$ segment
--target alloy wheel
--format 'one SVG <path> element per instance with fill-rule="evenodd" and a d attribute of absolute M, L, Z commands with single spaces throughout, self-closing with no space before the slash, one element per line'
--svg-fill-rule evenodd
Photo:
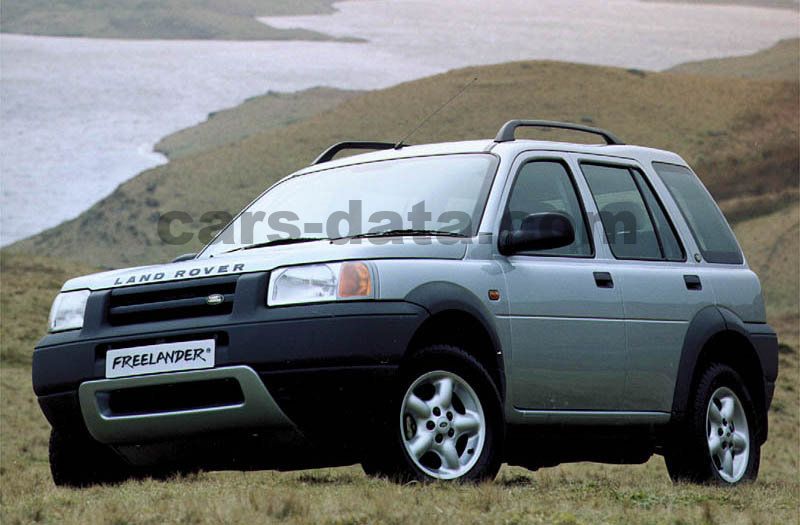
<path fill-rule="evenodd" d="M 437 479 L 455 479 L 464 475 L 475 465 L 483 449 L 486 433 L 486 420 L 479 397 L 466 381 L 454 373 L 439 370 L 425 373 L 412 383 L 405 394 L 401 408 L 400 421 L 400 430 L 405 449 L 413 463 L 426 474 Z"/>
<path fill-rule="evenodd" d="M 747 419 L 742 403 L 733 391 L 726 387 L 720 387 L 714 392 L 709 401 L 707 412 L 706 423 L 708 447 L 712 462 L 720 477 L 727 482 L 732 483 L 738 482 L 746 472 L 749 459 L 750 437 Z"/>

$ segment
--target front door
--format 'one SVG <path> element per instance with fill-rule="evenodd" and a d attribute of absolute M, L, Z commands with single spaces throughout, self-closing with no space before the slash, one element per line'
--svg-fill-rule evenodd
<path fill-rule="evenodd" d="M 627 356 L 621 294 L 613 264 L 596 252 L 584 204 L 579 195 L 588 191 L 584 182 L 575 177 L 565 157 L 550 155 L 546 157 L 531 156 L 518 162 L 516 177 L 507 194 L 500 231 L 518 228 L 523 218 L 530 213 L 560 212 L 571 218 L 576 234 L 576 240 L 569 246 L 545 251 L 516 254 L 503 259 L 509 303 L 509 321 L 511 332 L 509 391 L 514 407 L 521 410 L 610 410 L 618 408 L 624 392 Z"/>

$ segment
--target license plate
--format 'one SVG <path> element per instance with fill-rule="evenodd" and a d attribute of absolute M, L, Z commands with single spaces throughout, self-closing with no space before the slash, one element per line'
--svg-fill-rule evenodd
<path fill-rule="evenodd" d="M 215 343 L 213 339 L 205 340 L 159 344 L 112 350 L 108 351 L 106 357 L 106 378 L 114 378 L 148 374 L 211 368 L 215 366 Z"/>

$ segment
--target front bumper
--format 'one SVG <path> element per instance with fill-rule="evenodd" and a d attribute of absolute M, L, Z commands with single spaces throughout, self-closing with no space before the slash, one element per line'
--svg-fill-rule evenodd
<path fill-rule="evenodd" d="M 235 310 L 229 315 L 154 322 L 140 325 L 120 326 L 88 322 L 81 331 L 50 334 L 38 344 L 33 355 L 33 386 L 43 412 L 53 427 L 80 428 L 99 442 L 116 446 L 153 444 L 233 431 L 261 431 L 286 435 L 301 434 L 311 439 L 332 429 L 342 443 L 352 440 L 346 431 L 352 421 L 363 421 L 376 407 L 387 402 L 393 391 L 393 382 L 398 365 L 417 329 L 429 314 L 424 308 L 401 300 L 322 304 L 269 309 L 257 300 L 249 310 Z M 216 342 L 216 365 L 213 369 L 114 379 L 104 379 L 107 350 L 165 342 L 215 338 Z M 230 380 L 237 383 L 242 397 L 203 405 L 174 408 L 137 408 L 116 414 L 108 402 L 109 393 L 166 385 Z M 93 294 L 94 307 L 102 306 L 102 301 Z"/>
<path fill-rule="evenodd" d="M 193 371 L 157 374 L 146 376 L 88 381 L 81 384 L 78 391 L 80 409 L 89 434 L 100 443 L 109 444 L 137 443 L 205 432 L 211 429 L 223 431 L 228 430 L 267 429 L 289 432 L 296 431 L 295 427 L 279 407 L 253 369 L 245 365 Z M 190 404 L 167 411 L 146 411 L 143 404 L 138 405 L 141 410 L 118 412 L 109 401 L 112 396 L 121 392 L 140 391 L 166 385 L 204 385 L 210 389 L 221 381 L 231 381 L 239 391 L 242 397 L 233 397 L 221 402 L 212 402 L 214 397 L 204 396 L 205 401 L 212 401 L 205 406 L 194 406 Z"/>

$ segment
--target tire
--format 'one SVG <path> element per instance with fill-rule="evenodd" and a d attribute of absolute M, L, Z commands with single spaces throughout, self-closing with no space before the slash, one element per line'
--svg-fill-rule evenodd
<path fill-rule="evenodd" d="M 501 399 L 496 386 L 484 367 L 472 356 L 460 348 L 446 345 L 436 345 L 422 349 L 401 366 L 398 391 L 386 408 L 387 414 L 381 415 L 382 429 L 379 440 L 361 464 L 366 474 L 373 476 L 385 477 L 398 482 L 419 481 L 423 482 L 438 481 L 480 482 L 494 479 L 501 465 L 505 426 Z"/>
<path fill-rule="evenodd" d="M 50 437 L 49 448 L 49 458 L 52 477 L 56 486 L 75 487 L 85 487 L 96 484 L 108 484 L 119 483 L 131 477 L 132 473 L 130 467 L 112 450 L 95 441 L 89 436 L 52 429 Z"/>
<path fill-rule="evenodd" d="M 756 438 L 759 434 L 757 426 L 759 420 L 751 396 L 740 375 L 731 367 L 721 364 L 711 364 L 702 374 L 691 397 L 684 422 L 665 450 L 665 460 L 671 480 L 728 486 L 756 480 L 760 463 L 760 444 Z"/>

